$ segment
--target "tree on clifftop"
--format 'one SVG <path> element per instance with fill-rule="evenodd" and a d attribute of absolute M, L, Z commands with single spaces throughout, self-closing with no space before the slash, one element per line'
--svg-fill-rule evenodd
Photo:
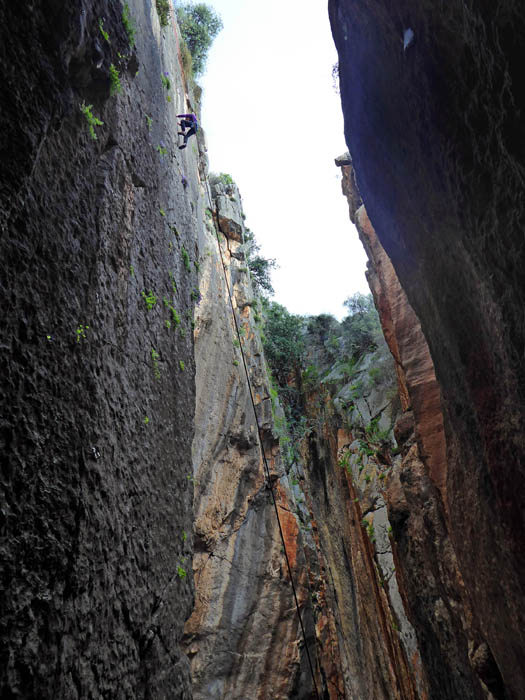
<path fill-rule="evenodd" d="M 204 72 L 208 53 L 214 39 L 223 27 L 222 20 L 212 8 L 203 3 L 195 5 L 187 3 L 176 8 L 177 18 L 182 36 L 192 56 L 193 73 L 198 76 Z"/>

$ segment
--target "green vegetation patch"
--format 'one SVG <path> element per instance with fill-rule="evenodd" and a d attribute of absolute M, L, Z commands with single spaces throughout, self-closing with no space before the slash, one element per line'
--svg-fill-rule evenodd
<path fill-rule="evenodd" d="M 111 64 L 109 68 L 110 76 L 110 93 L 112 96 L 116 94 L 121 92 L 121 85 L 119 72 L 115 65 Z"/>
<path fill-rule="evenodd" d="M 145 291 L 140 292 L 146 304 L 147 310 L 150 311 L 153 309 L 157 301 L 156 297 L 150 289 L 148 294 L 147 295 Z"/>
<path fill-rule="evenodd" d="M 165 27 L 169 25 L 170 18 L 171 12 L 171 5 L 170 0 L 155 0 L 156 8 L 160 23 L 161 27 Z"/>
<path fill-rule="evenodd" d="M 190 260 L 189 255 L 187 251 L 184 246 L 183 246 L 181 250 L 181 255 L 183 262 L 184 266 L 189 273 L 191 270 Z"/>
<path fill-rule="evenodd" d="M 99 26 L 100 32 L 105 40 L 106 42 L 110 43 L 109 35 L 107 31 L 105 31 L 104 26 L 104 22 L 102 18 L 99 18 Z"/>
<path fill-rule="evenodd" d="M 133 48 L 135 44 L 135 39 L 136 27 L 135 22 L 133 18 L 130 13 L 130 9 L 128 3 L 125 3 L 123 8 L 122 15 L 122 20 L 125 30 L 127 34 L 130 48 Z"/>
<path fill-rule="evenodd" d="M 158 361 L 160 356 L 158 352 L 153 347 L 151 350 L 151 356 L 153 367 L 154 375 L 157 380 L 160 380 L 161 376 L 159 365 Z"/>
<path fill-rule="evenodd" d="M 99 119 L 92 113 L 93 105 L 87 105 L 83 102 L 81 106 L 80 104 L 80 109 L 85 118 L 86 119 L 91 137 L 94 140 L 98 140 L 95 132 L 95 126 L 101 126 L 105 123 Z"/>

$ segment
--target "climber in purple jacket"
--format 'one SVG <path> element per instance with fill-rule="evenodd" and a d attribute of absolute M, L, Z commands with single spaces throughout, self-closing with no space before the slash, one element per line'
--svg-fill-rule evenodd
<path fill-rule="evenodd" d="M 195 114 L 191 113 L 192 114 L 185 114 L 177 115 L 177 118 L 181 118 L 180 127 L 183 130 L 178 132 L 178 134 L 184 136 L 184 141 L 183 145 L 178 146 L 180 150 L 186 147 L 188 139 L 197 132 L 199 127 L 197 119 Z"/>

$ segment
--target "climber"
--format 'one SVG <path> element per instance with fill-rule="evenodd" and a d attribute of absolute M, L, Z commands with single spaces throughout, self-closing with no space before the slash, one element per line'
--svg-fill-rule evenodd
<path fill-rule="evenodd" d="M 188 139 L 197 132 L 199 127 L 197 119 L 195 114 L 191 113 L 192 114 L 185 114 L 177 115 L 177 118 L 181 118 L 180 127 L 183 131 L 179 131 L 178 134 L 184 136 L 184 141 L 183 145 L 178 146 L 180 150 L 186 147 Z"/>

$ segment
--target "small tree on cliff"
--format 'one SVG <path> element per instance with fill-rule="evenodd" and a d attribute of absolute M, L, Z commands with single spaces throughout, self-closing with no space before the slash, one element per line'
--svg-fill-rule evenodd
<path fill-rule="evenodd" d="M 342 322 L 341 326 L 343 339 L 346 352 L 356 359 L 367 352 L 376 349 L 378 342 L 378 338 L 381 334 L 379 317 L 375 307 L 372 295 L 370 294 L 365 295 L 358 292 L 347 299 L 344 303 L 350 313 Z"/>
<path fill-rule="evenodd" d="M 252 231 L 246 228 L 245 237 L 245 241 L 247 245 L 247 262 L 254 291 L 260 296 L 273 295 L 274 291 L 271 280 L 271 270 L 278 267 L 275 259 L 271 258 L 267 259 L 260 255 L 260 247 L 256 240 Z"/>
<path fill-rule="evenodd" d="M 289 376 L 301 363 L 305 348 L 303 334 L 304 318 L 289 313 L 286 308 L 276 302 L 265 302 L 265 311 L 264 351 L 272 372 L 280 387 L 286 387 Z"/>
<path fill-rule="evenodd" d="M 208 53 L 214 39 L 223 27 L 222 20 L 212 8 L 203 3 L 195 5 L 187 3 L 178 7 L 176 11 L 181 34 L 191 54 L 194 75 L 199 75 L 204 72 Z"/>

